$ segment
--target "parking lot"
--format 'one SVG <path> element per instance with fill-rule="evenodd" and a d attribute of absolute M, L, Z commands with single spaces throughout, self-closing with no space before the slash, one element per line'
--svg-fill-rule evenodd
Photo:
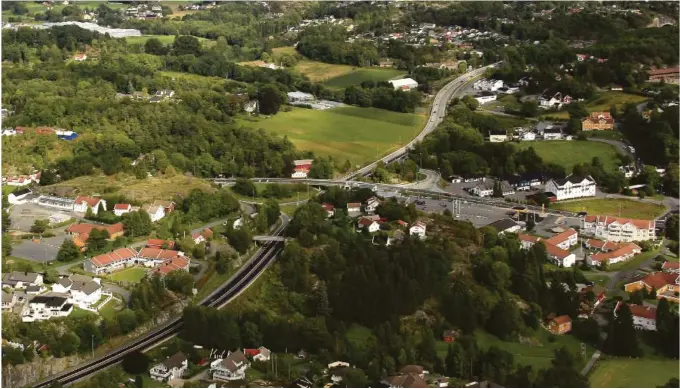
<path fill-rule="evenodd" d="M 47 219 L 52 215 L 60 212 L 59 210 L 46 208 L 33 203 L 26 203 L 12 206 L 9 211 L 12 223 L 10 229 L 28 232 L 36 219 Z"/>
<path fill-rule="evenodd" d="M 461 200 L 460 207 L 460 214 L 457 220 L 465 221 L 469 221 L 477 228 L 481 227 L 503 218 L 507 217 L 507 210 L 480 204 L 476 204 Z M 408 203 L 415 203 L 416 209 L 425 212 L 442 214 L 447 208 L 453 215 L 453 202 L 448 199 L 443 200 L 424 198 L 420 199 L 417 197 L 408 197 Z"/>
<path fill-rule="evenodd" d="M 39 242 L 35 242 L 32 240 L 22 240 L 21 244 L 16 244 L 16 242 L 12 248 L 12 255 L 21 258 L 41 262 L 49 262 L 54 261 L 61 245 L 65 239 L 70 239 L 70 235 L 63 234 L 58 236 L 48 238 L 44 238 Z"/>

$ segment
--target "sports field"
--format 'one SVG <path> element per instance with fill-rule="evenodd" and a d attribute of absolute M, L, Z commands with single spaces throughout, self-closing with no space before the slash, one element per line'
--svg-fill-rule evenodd
<path fill-rule="evenodd" d="M 589 112 L 602 111 L 609 111 L 612 106 L 616 106 L 618 110 L 628 103 L 640 103 L 649 99 L 647 97 L 626 93 L 619 91 L 608 91 L 606 92 L 602 92 L 597 99 L 586 103 L 585 107 Z M 551 113 L 544 115 L 554 118 L 568 119 L 570 114 L 563 108 L 560 112 L 555 113 Z"/>
<path fill-rule="evenodd" d="M 148 269 L 133 267 L 114 273 L 109 276 L 112 280 L 116 281 L 120 281 L 133 283 L 138 282 L 146 275 Z"/>
<path fill-rule="evenodd" d="M 322 111 L 294 107 L 291 112 L 280 112 L 271 118 L 241 118 L 238 123 L 246 127 L 261 128 L 281 136 L 287 136 L 299 150 L 309 150 L 318 155 L 331 156 L 341 164 L 348 158 L 353 165 L 361 165 L 395 150 L 409 141 L 422 130 L 425 117 L 415 114 L 398 113 L 374 108 L 341 107 Z"/>
<path fill-rule="evenodd" d="M 602 215 L 626 217 L 628 218 L 649 220 L 657 217 L 664 213 L 665 207 L 658 204 L 634 200 L 619 198 L 612 198 L 610 199 L 596 199 L 571 201 L 555 203 L 550 206 L 551 208 L 576 212 L 586 211 L 591 215 Z"/>
<path fill-rule="evenodd" d="M 517 146 L 521 149 L 527 149 L 532 146 L 537 154 L 547 163 L 554 163 L 563 166 L 567 172 L 571 172 L 574 165 L 578 163 L 591 163 L 593 157 L 598 157 L 603 164 L 606 171 L 610 171 L 618 167 L 617 149 L 613 146 L 605 143 L 590 141 L 574 141 L 548 141 L 522 142 Z"/>
<path fill-rule="evenodd" d="M 618 358 L 612 358 L 599 361 L 590 375 L 590 381 L 591 387 L 602 387 L 651 388 L 660 386 L 664 384 L 671 378 L 677 378 L 679 373 L 677 360 L 661 360 Z"/>

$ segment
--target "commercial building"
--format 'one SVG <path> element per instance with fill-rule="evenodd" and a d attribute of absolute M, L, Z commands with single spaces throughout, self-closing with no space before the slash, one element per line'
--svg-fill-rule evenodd
<path fill-rule="evenodd" d="M 409 91 L 407 90 L 417 89 L 418 85 L 419 85 L 416 81 L 410 78 L 406 78 L 402 79 L 392 80 L 387 81 L 393 86 L 395 90 L 402 90 Z"/>

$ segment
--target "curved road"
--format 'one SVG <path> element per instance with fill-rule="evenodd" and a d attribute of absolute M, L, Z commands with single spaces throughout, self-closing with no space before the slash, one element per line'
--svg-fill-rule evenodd
<path fill-rule="evenodd" d="M 433 101 L 429 119 L 423 130 L 414 139 L 404 146 L 390 154 L 356 171 L 349 173 L 338 180 L 345 181 L 357 176 L 361 176 L 365 175 L 375 168 L 380 161 L 388 163 L 402 156 L 418 142 L 422 141 L 426 135 L 434 131 L 446 115 L 446 108 L 453 95 L 465 85 L 475 78 L 481 75 L 488 69 L 497 66 L 500 62 L 468 72 L 447 84 L 438 92 Z"/>

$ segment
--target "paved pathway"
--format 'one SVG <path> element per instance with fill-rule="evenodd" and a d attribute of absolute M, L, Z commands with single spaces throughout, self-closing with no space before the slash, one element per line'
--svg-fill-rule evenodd
<path fill-rule="evenodd" d="M 592 356 L 591 358 L 581 372 L 581 375 L 586 376 L 592 368 L 595 363 L 599 358 L 601 355 L 601 353 L 598 349 Z"/>

